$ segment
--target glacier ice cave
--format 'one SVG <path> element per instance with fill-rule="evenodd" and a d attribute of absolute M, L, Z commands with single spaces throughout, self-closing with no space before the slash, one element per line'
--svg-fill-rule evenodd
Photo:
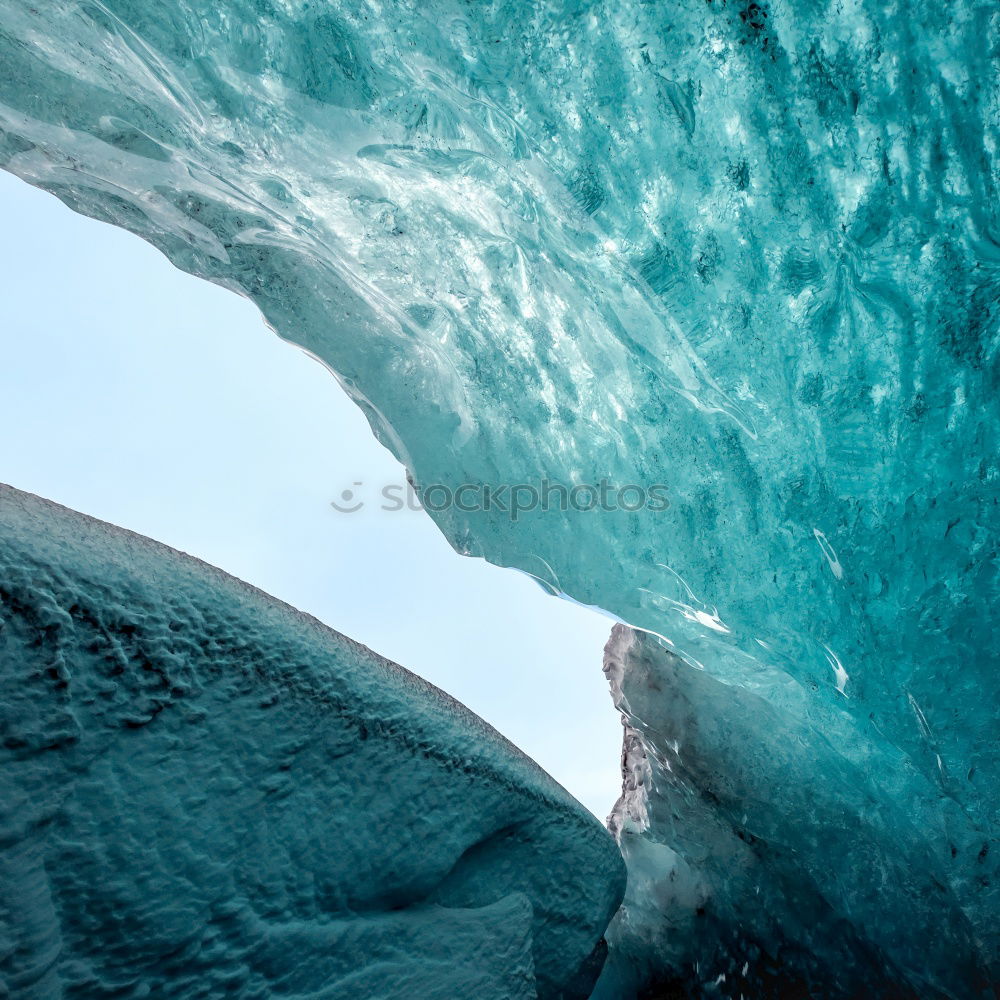
<path fill-rule="evenodd" d="M 275 331 L 328 365 L 422 490 L 548 483 L 665 491 L 670 503 L 615 510 L 446 504 L 428 508 L 457 551 L 530 572 L 546 588 L 616 617 L 603 665 L 624 723 L 623 792 L 604 832 L 559 788 L 462 708 L 361 648 L 190 559 L 11 490 L 0 494 L 0 663 L 3 837 L 0 850 L 0 980 L 10 997 L 471 997 L 982 998 L 1000 996 L 1000 642 L 996 622 L 1000 512 L 1000 4 L 919 0 L 539 0 L 0 0 L 0 165 L 82 212 L 141 234 L 179 267 L 251 298 Z"/>

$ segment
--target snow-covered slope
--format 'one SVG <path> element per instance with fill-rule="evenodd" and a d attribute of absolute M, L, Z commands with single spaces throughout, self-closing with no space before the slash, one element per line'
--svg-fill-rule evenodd
<path fill-rule="evenodd" d="M 224 573 L 164 546 L 7 487 L 0 487 L 0 980 L 10 997 L 391 997 L 433 1000 L 587 996 L 603 956 L 602 934 L 625 889 L 622 861 L 611 837 L 570 795 L 485 723 L 441 692 L 398 666 Z"/>

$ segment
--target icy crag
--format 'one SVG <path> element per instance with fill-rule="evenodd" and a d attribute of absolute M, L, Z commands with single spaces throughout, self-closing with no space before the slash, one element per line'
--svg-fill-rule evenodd
<path fill-rule="evenodd" d="M 963 998 L 1000 979 L 998 581 L 1000 221 L 997 216 L 1000 8 L 990 3 L 733 2 L 371 3 L 174 0 L 0 0 L 0 163 L 80 210 L 141 233 L 180 266 L 253 298 L 275 330 L 327 361 L 419 483 L 668 484 L 669 510 L 539 512 L 439 510 L 434 516 L 458 550 L 529 571 L 546 584 L 664 638 L 668 687 L 688 698 L 711 775 L 687 759 L 674 704 L 650 704 L 632 720 L 657 785 L 645 830 L 622 828 L 633 871 L 628 941 L 649 941 L 649 976 L 693 990 L 740 995 L 707 948 L 741 938 L 762 894 L 775 930 L 752 929 L 780 977 L 891 996 L 891 989 Z M 678 855 L 690 867 L 689 890 L 668 915 L 654 897 Z M 810 947 L 796 903 L 801 885 L 811 918 L 836 929 L 837 950 Z M 622 687 L 630 701 L 657 672 L 625 657 Z M 873 875 L 845 845 L 856 842 L 896 861 Z M 754 773 L 732 771 L 745 744 Z M 822 842 L 831 850 L 827 875 L 817 873 Z M 746 863 L 728 878 L 730 848 Z"/>
<path fill-rule="evenodd" d="M 302 997 L 430 1000 L 587 997 L 603 960 L 602 934 L 624 890 L 623 864 L 611 836 L 573 798 L 480 719 L 416 676 L 229 576 L 166 547 L 6 487 L 0 487 L 0 981 L 0 994 L 21 1000 L 63 997 Z"/>
<path fill-rule="evenodd" d="M 605 651 L 605 670 L 627 723 L 623 767 L 626 787 L 609 820 L 630 868 L 627 897 L 608 935 L 613 957 L 594 1000 L 628 995 L 645 981 L 672 986 L 676 995 L 760 998 L 994 996 L 995 982 L 988 963 L 992 906 L 988 834 L 897 748 L 846 739 L 847 718 L 838 726 L 808 718 L 801 696 L 780 703 L 765 689 L 734 685 L 706 671 L 692 671 L 656 637 L 618 625 Z M 974 854 L 973 864 L 959 864 L 962 851 Z"/>

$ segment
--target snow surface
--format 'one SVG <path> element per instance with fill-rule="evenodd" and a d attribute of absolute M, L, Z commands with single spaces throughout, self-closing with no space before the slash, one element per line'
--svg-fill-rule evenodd
<path fill-rule="evenodd" d="M 489 726 L 430 684 L 244 583 L 172 549 L 11 488 L 0 487 L 0 936 L 0 979 L 10 997 L 36 999 L 64 996 L 475 998 L 586 997 L 603 960 L 602 934 L 625 889 L 622 860 L 612 838 L 580 804 Z"/>

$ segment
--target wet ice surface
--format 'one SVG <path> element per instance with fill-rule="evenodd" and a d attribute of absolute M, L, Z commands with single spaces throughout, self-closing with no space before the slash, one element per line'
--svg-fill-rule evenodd
<path fill-rule="evenodd" d="M 508 997 L 586 996 L 603 957 L 599 941 L 624 889 L 623 865 L 612 838 L 584 808 L 495 731 L 439 690 L 337 633 L 235 579 L 164 546 L 6 487 L 0 487 L 0 702 L 4 737 L 0 773 L 0 931 L 5 942 L 0 975 L 10 997 L 139 996 Z"/>
<path fill-rule="evenodd" d="M 552 587 L 664 638 L 671 690 L 686 692 L 708 770 L 692 764 L 659 781 L 653 820 L 632 855 L 635 890 L 667 872 L 674 853 L 710 884 L 733 846 L 764 879 L 733 877 L 703 910 L 740 948 L 772 946 L 776 985 L 813 962 L 792 959 L 798 893 L 828 908 L 850 976 L 878 968 L 921 995 L 968 996 L 998 977 L 997 860 L 997 373 L 1000 230 L 996 214 L 997 10 L 971 4 L 679 4 L 419 5 L 148 4 L 2 4 L 0 111 L 5 166 L 79 209 L 142 233 L 181 266 L 251 297 L 276 329 L 329 362 L 419 483 L 558 481 L 667 484 L 671 508 L 610 515 L 441 511 L 436 520 L 458 549 L 530 571 Z M 632 721 L 655 759 L 683 752 L 693 730 L 666 696 Z M 663 976 L 726 994 L 734 979 L 701 981 L 703 937 L 688 935 L 691 949 L 648 956 Z M 830 828 L 846 812 L 853 844 L 902 845 L 898 858 L 872 876 Z M 746 923 L 759 887 L 775 899 L 776 937 Z M 818 881 L 818 842 L 829 843 L 828 875 Z M 761 747 L 745 775 L 739 749 Z M 708 823 L 719 836 L 688 837 Z M 829 967 L 816 975 L 841 989 Z"/>

